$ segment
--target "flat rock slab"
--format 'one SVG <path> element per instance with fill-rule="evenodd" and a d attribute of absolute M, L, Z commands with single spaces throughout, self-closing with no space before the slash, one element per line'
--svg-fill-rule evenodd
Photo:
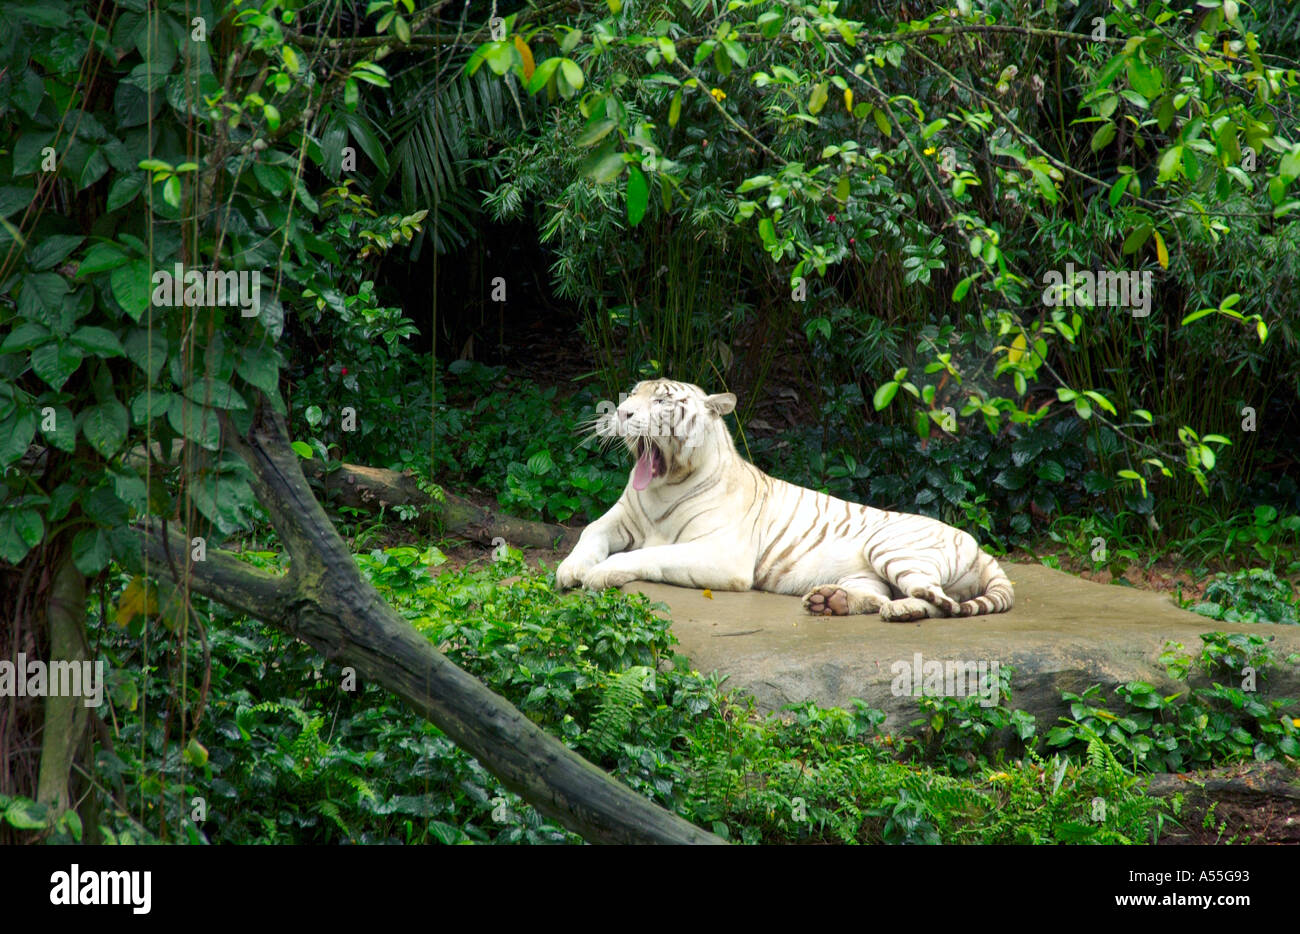
<path fill-rule="evenodd" d="M 775 711 L 789 704 L 806 702 L 850 708 L 855 697 L 887 713 L 889 730 L 904 728 L 917 714 L 916 698 L 894 691 L 901 668 L 924 674 L 926 662 L 1014 665 L 1012 706 L 1035 714 L 1042 732 L 1068 711 L 1061 692 L 1079 693 L 1100 682 L 1105 697 L 1114 701 L 1113 686 L 1135 680 L 1152 682 L 1166 695 L 1186 687 L 1170 680 L 1158 659 L 1169 642 L 1181 642 L 1194 657 L 1201 651 L 1200 634 L 1215 631 L 1252 633 L 1272 640 L 1269 646 L 1279 663 L 1259 685 L 1261 696 L 1300 698 L 1300 667 L 1282 661 L 1300 650 L 1300 626 L 1221 623 L 1178 608 L 1167 595 L 1086 581 L 1039 565 L 1003 563 L 1016 589 L 1016 607 L 1008 613 L 960 619 L 931 619 L 913 623 L 886 623 L 877 616 L 811 617 L 804 612 L 799 598 L 758 592 L 715 592 L 707 598 L 702 591 L 640 581 L 625 586 L 668 605 L 680 647 L 697 671 L 728 674 L 727 687 L 754 695 L 762 711 Z"/>

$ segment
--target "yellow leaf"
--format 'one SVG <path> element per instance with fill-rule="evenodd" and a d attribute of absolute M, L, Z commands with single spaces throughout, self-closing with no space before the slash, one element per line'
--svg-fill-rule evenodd
<path fill-rule="evenodd" d="M 852 89 L 846 88 L 843 93 L 846 110 L 850 113 L 852 113 L 853 107 L 853 99 L 854 97 Z"/>
<path fill-rule="evenodd" d="M 517 34 L 513 37 L 514 45 L 522 57 L 524 80 L 530 79 L 534 71 L 535 65 L 534 59 L 530 49 L 522 37 Z"/>
<path fill-rule="evenodd" d="M 1008 358 L 1009 362 L 1016 364 L 1020 363 L 1025 357 L 1027 350 L 1027 344 L 1023 333 L 1016 336 L 1008 350 Z"/>
<path fill-rule="evenodd" d="M 117 608 L 117 625 L 126 627 L 136 616 L 156 613 L 158 609 L 156 594 L 152 587 L 148 587 L 143 577 L 135 577 L 128 584 L 118 601 Z"/>
<path fill-rule="evenodd" d="M 1161 235 L 1158 231 L 1153 231 L 1153 235 L 1156 245 L 1158 263 L 1163 270 L 1168 268 L 1169 257 L 1166 245 Z"/>
<path fill-rule="evenodd" d="M 710 589 L 705 589 L 701 592 L 706 599 L 713 599 L 713 595 Z"/>

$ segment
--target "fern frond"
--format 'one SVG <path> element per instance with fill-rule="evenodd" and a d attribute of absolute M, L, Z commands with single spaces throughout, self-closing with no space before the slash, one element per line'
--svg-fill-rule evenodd
<path fill-rule="evenodd" d="M 601 698 L 594 721 L 583 738 L 584 746 L 602 755 L 611 755 L 616 752 L 643 701 L 645 692 L 654 688 L 654 669 L 648 666 L 634 666 L 614 676 Z"/>

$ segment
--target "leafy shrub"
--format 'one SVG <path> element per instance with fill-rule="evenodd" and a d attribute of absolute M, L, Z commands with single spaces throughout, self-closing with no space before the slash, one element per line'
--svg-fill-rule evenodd
<path fill-rule="evenodd" d="M 581 390 L 568 400 L 558 401 L 555 387 L 542 388 L 530 381 L 508 378 L 503 367 L 489 367 L 463 360 L 450 364 L 445 382 L 447 402 L 440 400 L 434 469 L 439 475 L 497 492 L 501 505 L 524 517 L 565 521 L 579 514 L 594 520 L 618 499 L 626 482 L 628 467 L 622 451 L 603 451 L 593 438 L 584 436 L 583 426 L 595 416 L 599 401 L 590 390 Z"/>
<path fill-rule="evenodd" d="M 1177 771 L 1248 759 L 1267 761 L 1281 757 L 1300 758 L 1300 723 L 1289 710 L 1295 707 L 1294 699 L 1264 697 L 1257 693 L 1257 681 L 1266 678 L 1267 668 L 1275 663 L 1262 637 L 1244 634 L 1209 633 L 1202 635 L 1203 649 L 1197 658 L 1181 655 L 1182 645 L 1170 645 L 1162 657 L 1172 678 L 1184 681 L 1194 664 L 1209 676 L 1240 681 L 1240 688 L 1218 683 L 1188 688 L 1165 697 L 1151 683 L 1136 681 L 1117 686 L 1116 695 L 1123 706 L 1117 713 L 1100 697 L 1099 684 L 1080 694 L 1067 693 L 1062 696 L 1070 703 L 1070 719 L 1049 731 L 1045 740 L 1050 747 L 1075 747 L 1092 735 L 1100 736 L 1130 759 L 1133 768 L 1151 771 Z"/>
<path fill-rule="evenodd" d="M 1230 573 L 1220 572 L 1206 588 L 1203 601 L 1191 607 L 1192 611 L 1222 622 L 1268 622 L 1288 624 L 1300 624 L 1300 610 L 1290 584 L 1268 569 L 1250 568 Z"/>
<path fill-rule="evenodd" d="M 1031 508 L 1049 517 L 1082 504 L 1085 494 L 1111 488 L 1111 480 L 1089 467 L 1092 440 L 1078 420 L 1066 418 L 1023 427 L 1010 437 L 998 438 L 978 429 L 923 444 L 909 428 L 864 424 L 854 430 L 856 442 L 827 444 L 819 428 L 794 430 L 774 439 L 751 443 L 755 460 L 767 470 L 787 480 L 877 507 L 929 515 L 973 531 L 980 528 L 995 547 L 1008 541 L 1035 541 L 1043 530 L 1034 527 Z M 826 433 L 832 438 L 843 438 L 849 431 L 847 418 Z"/>

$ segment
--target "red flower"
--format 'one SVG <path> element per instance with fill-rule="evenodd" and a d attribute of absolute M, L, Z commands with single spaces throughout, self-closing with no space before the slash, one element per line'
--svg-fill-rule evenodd
<path fill-rule="evenodd" d="M 836 222 L 836 216 L 835 214 L 831 214 L 828 218 L 829 222 L 834 223 Z"/>
<path fill-rule="evenodd" d="M 345 376 L 349 373 L 347 367 L 342 367 L 341 370 L 341 375 Z"/>

